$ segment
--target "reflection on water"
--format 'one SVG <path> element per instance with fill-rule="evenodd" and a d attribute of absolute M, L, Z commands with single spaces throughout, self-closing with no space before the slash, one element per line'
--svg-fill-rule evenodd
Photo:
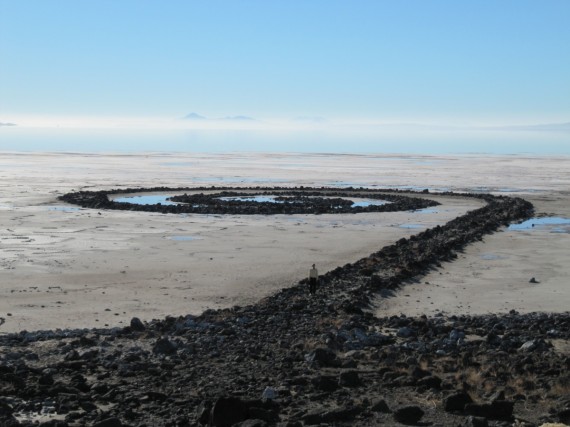
<path fill-rule="evenodd" d="M 550 229 L 551 232 L 558 233 L 569 233 L 570 231 L 565 228 L 558 227 L 556 228 L 552 228 L 549 226 L 562 225 L 566 225 L 570 226 L 570 219 L 561 217 L 543 217 L 539 218 L 532 218 L 523 222 L 519 224 L 512 224 L 507 228 L 510 230 L 515 230 L 520 231 L 520 230 L 543 229 Z"/>
<path fill-rule="evenodd" d="M 112 200 L 115 202 L 122 203 L 129 203 L 141 205 L 153 205 L 159 203 L 163 205 L 178 205 L 178 203 L 173 202 L 166 200 L 174 195 L 170 194 L 168 195 L 145 195 L 124 197 L 120 197 Z"/>
<path fill-rule="evenodd" d="M 119 197 L 112 200 L 119 203 L 129 203 L 141 205 L 153 205 L 159 203 L 163 205 L 177 205 L 177 203 L 166 200 L 174 195 L 168 194 L 166 195 L 141 195 L 135 196 Z M 249 201 L 261 203 L 263 202 L 272 203 L 286 203 L 282 200 L 276 200 L 276 196 L 256 195 L 258 196 L 243 196 L 221 197 L 220 200 L 229 201 Z M 384 205 L 391 202 L 381 200 L 367 199 L 354 201 L 352 207 L 365 207 L 375 205 Z"/>
<path fill-rule="evenodd" d="M 231 197 L 223 197 L 219 198 L 220 200 L 229 201 L 248 201 L 262 203 L 262 202 L 275 203 L 284 203 L 284 201 L 279 200 L 275 200 L 275 196 L 235 196 Z"/>

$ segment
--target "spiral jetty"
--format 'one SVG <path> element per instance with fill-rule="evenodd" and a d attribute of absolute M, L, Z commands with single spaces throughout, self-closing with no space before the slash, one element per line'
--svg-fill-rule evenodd
<path fill-rule="evenodd" d="M 5 426 L 283 426 L 326 426 L 424 425 L 443 426 L 537 426 L 545 422 L 570 423 L 570 313 L 493 314 L 478 316 L 375 317 L 368 311 L 374 298 L 383 293 L 389 293 L 456 258 L 456 252 L 511 223 L 531 217 L 534 207 L 524 199 L 482 194 L 437 193 L 445 196 L 474 197 L 486 201 L 486 205 L 438 226 L 385 247 L 367 257 L 325 273 L 316 296 L 308 295 L 305 279 L 250 306 L 206 311 L 198 316 L 169 317 L 144 323 L 135 317 L 127 328 L 25 332 L 0 336 L 0 425 Z M 119 204 L 109 201 L 107 195 L 133 189 L 104 192 L 84 192 L 62 195 L 62 200 L 97 209 L 115 209 Z M 315 197 L 367 194 L 421 199 L 430 195 L 426 192 L 404 195 L 394 191 L 299 189 Z M 172 191 L 169 187 L 134 191 Z M 170 212 L 171 207 L 155 206 L 160 212 Z M 54 414 L 49 421 L 37 414 Z M 141 210 L 136 205 L 120 209 Z M 213 191 L 232 191 L 236 189 L 217 188 Z"/>

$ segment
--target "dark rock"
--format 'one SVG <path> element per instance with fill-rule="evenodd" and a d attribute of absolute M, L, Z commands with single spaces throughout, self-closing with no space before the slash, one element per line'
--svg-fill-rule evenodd
<path fill-rule="evenodd" d="M 269 425 L 263 420 L 257 419 L 249 419 L 234 425 L 234 427 L 265 427 Z"/>
<path fill-rule="evenodd" d="M 317 362 L 319 366 L 324 367 L 335 367 L 340 366 L 341 362 L 337 358 L 335 352 L 330 349 L 326 348 L 317 348 L 305 356 L 305 360 L 309 363 Z"/>
<path fill-rule="evenodd" d="M 266 422 L 274 423 L 279 420 L 278 412 L 258 407 L 250 407 L 248 410 L 248 417 L 254 419 L 262 420 Z"/>
<path fill-rule="evenodd" d="M 393 415 L 394 419 L 399 422 L 403 424 L 409 425 L 413 425 L 417 424 L 424 415 L 424 411 L 417 406 L 411 406 L 404 406 L 396 409 Z"/>
<path fill-rule="evenodd" d="M 209 423 L 210 419 L 210 415 L 212 407 L 212 403 L 208 401 L 202 401 L 198 407 L 197 408 L 197 420 L 200 424 L 205 425 Z"/>
<path fill-rule="evenodd" d="M 145 330 L 146 328 L 143 322 L 137 317 L 133 317 L 130 322 L 130 326 L 131 330 L 140 332 Z"/>
<path fill-rule="evenodd" d="M 416 332 L 412 329 L 408 327 L 403 327 L 398 330 L 396 335 L 399 337 L 403 338 L 407 338 L 414 337 L 416 334 Z"/>
<path fill-rule="evenodd" d="M 566 408 L 558 412 L 557 417 L 559 421 L 559 422 L 567 424 L 570 423 L 570 408 Z"/>
<path fill-rule="evenodd" d="M 351 370 L 349 371 L 341 372 L 339 378 L 339 385 L 342 387 L 359 387 L 362 383 L 357 370 Z"/>
<path fill-rule="evenodd" d="M 443 404 L 445 412 L 460 412 L 464 411 L 466 405 L 473 402 L 472 398 L 466 393 L 462 392 L 453 394 L 445 398 Z"/>
<path fill-rule="evenodd" d="M 123 425 L 120 419 L 119 419 L 115 417 L 110 417 L 112 418 L 107 418 L 93 424 L 93 427 L 122 427 Z"/>
<path fill-rule="evenodd" d="M 314 387 L 320 390 L 330 392 L 334 391 L 339 388 L 339 384 L 338 380 L 335 376 L 329 375 L 320 375 L 312 379 L 312 383 Z"/>
<path fill-rule="evenodd" d="M 514 402 L 508 401 L 495 401 L 491 403 L 482 404 L 470 403 L 466 405 L 464 410 L 466 414 L 473 415 L 473 416 L 482 417 L 494 420 L 510 421 L 512 418 L 514 406 Z"/>
<path fill-rule="evenodd" d="M 489 426 L 488 422 L 486 418 L 470 416 L 465 419 L 466 420 L 462 423 L 461 427 L 487 427 Z"/>
<path fill-rule="evenodd" d="M 351 421 L 363 411 L 362 407 L 352 407 L 326 411 L 323 412 L 319 411 L 312 412 L 302 417 L 302 419 L 305 425 L 317 425 L 323 423 L 332 423 L 346 421 Z"/>
<path fill-rule="evenodd" d="M 176 353 L 177 349 L 177 345 L 165 337 L 161 337 L 163 338 L 158 339 L 154 346 L 152 350 L 154 354 L 167 355 L 171 354 Z"/>
<path fill-rule="evenodd" d="M 374 412 L 386 413 L 390 413 L 391 412 L 388 405 L 384 399 L 380 399 L 372 403 L 370 410 Z"/>
<path fill-rule="evenodd" d="M 442 379 L 436 376 L 429 376 L 418 380 L 416 384 L 419 386 L 424 386 L 430 388 L 437 389 L 441 389 Z"/>
<path fill-rule="evenodd" d="M 222 397 L 215 402 L 211 411 L 210 424 L 217 427 L 228 427 L 247 419 L 247 408 L 244 402 L 238 398 L 232 397 Z"/>

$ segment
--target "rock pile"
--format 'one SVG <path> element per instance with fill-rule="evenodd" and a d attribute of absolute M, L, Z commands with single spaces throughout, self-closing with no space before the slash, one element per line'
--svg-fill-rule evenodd
<path fill-rule="evenodd" d="M 200 316 L 171 317 L 146 323 L 134 318 L 126 328 L 28 332 L 0 336 L 0 426 L 30 425 L 34 419 L 47 426 L 288 426 L 328 425 L 341 426 L 409 425 L 474 426 L 537 426 L 545 422 L 570 423 L 570 313 L 556 314 L 535 313 L 476 316 L 393 317 L 377 318 L 367 311 L 372 296 L 382 289 L 393 289 L 405 285 L 405 281 L 452 258 L 455 251 L 510 222 L 528 217 L 533 207 L 522 199 L 486 197 L 488 204 L 446 224 L 399 241 L 355 263 L 342 266 L 326 274 L 317 295 L 310 295 L 304 281 L 250 306 L 206 311 Z"/>

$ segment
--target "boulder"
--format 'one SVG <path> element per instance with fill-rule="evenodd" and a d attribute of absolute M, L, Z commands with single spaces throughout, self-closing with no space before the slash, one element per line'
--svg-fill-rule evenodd
<path fill-rule="evenodd" d="M 350 371 L 341 372 L 339 378 L 338 384 L 342 387 L 359 387 L 362 383 L 358 373 L 358 371 L 352 370 L 348 370 Z"/>
<path fill-rule="evenodd" d="M 215 402 L 211 411 L 210 421 L 210 425 L 217 427 L 228 427 L 246 420 L 247 418 L 247 408 L 245 404 L 241 399 L 233 397 L 221 397 Z"/>
<path fill-rule="evenodd" d="M 443 405 L 446 412 L 462 412 L 465 408 L 466 405 L 473 402 L 473 401 L 467 393 L 462 392 L 456 393 L 449 396 L 444 399 Z"/>
<path fill-rule="evenodd" d="M 133 317 L 130 322 L 130 327 L 132 331 L 137 331 L 141 332 L 145 330 L 146 328 L 142 321 L 137 317 Z"/>
<path fill-rule="evenodd" d="M 424 411 L 417 406 L 411 405 L 405 406 L 399 408 L 394 412 L 393 416 L 395 420 L 403 424 L 410 425 L 416 425 L 424 415 Z"/>
<path fill-rule="evenodd" d="M 514 402 L 508 401 L 500 401 L 498 400 L 491 403 L 480 404 L 470 403 L 465 406 L 465 413 L 473 416 L 482 417 L 494 420 L 510 421 L 512 418 L 514 406 Z"/>

